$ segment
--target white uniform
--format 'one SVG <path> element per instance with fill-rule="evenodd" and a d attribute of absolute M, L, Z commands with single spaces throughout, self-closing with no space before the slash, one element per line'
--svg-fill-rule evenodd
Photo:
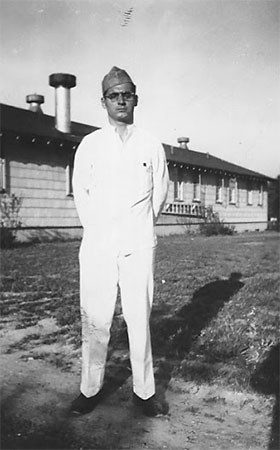
<path fill-rule="evenodd" d="M 149 134 L 133 125 L 129 126 L 126 138 L 122 141 L 114 127 L 110 125 L 85 137 L 76 152 L 73 179 L 74 199 L 81 222 L 84 228 L 84 234 L 80 252 L 80 268 L 82 331 L 83 336 L 82 353 L 82 372 L 81 391 L 87 398 L 95 395 L 102 387 L 111 324 L 116 300 L 117 286 L 121 289 L 122 308 L 128 331 L 134 391 L 140 398 L 147 399 L 155 393 L 150 336 L 149 320 L 153 298 L 153 265 L 156 240 L 154 225 L 164 205 L 168 189 L 168 173 L 164 151 L 161 143 Z"/>

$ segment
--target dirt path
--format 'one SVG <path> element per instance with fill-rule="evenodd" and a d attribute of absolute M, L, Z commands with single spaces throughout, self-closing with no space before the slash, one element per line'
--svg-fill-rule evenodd
<path fill-rule="evenodd" d="M 199 386 L 173 378 L 169 381 L 166 392 L 166 398 L 170 406 L 169 415 L 151 419 L 144 418 L 133 408 L 131 398 L 131 376 L 115 390 L 90 414 L 80 417 L 72 417 L 68 415 L 68 406 L 79 390 L 79 353 L 64 342 L 32 346 L 31 337 L 35 334 L 48 335 L 57 328 L 53 319 L 44 319 L 35 326 L 24 329 L 16 329 L 12 321 L 2 326 L 1 333 L 1 375 L 2 393 L 1 397 L 2 409 L 2 449 L 127 449 L 212 450 L 263 450 L 268 448 L 273 404 L 274 398 L 223 390 L 215 386 L 203 385 Z M 59 360 L 58 355 L 63 355 L 64 360 L 70 359 L 75 364 L 66 370 L 67 364 L 60 368 L 55 365 Z M 19 344 L 25 342 L 24 347 Z"/>

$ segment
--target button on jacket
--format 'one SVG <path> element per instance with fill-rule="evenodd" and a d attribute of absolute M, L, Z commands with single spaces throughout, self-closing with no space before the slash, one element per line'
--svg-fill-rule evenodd
<path fill-rule="evenodd" d="M 138 249 L 152 247 L 156 245 L 154 226 L 163 207 L 167 196 L 169 178 L 164 150 L 160 142 L 144 130 L 138 128 L 134 125 L 128 126 L 126 137 L 122 140 L 113 126 L 109 125 L 86 136 L 79 146 L 75 156 L 73 180 L 74 199 L 81 223 L 84 228 L 85 235 L 91 235 L 94 245 L 101 247 L 107 246 L 123 254 L 128 254 Z"/>

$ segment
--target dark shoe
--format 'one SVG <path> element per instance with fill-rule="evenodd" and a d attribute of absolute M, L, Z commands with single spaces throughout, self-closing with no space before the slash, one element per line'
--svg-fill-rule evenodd
<path fill-rule="evenodd" d="M 75 399 L 72 403 L 70 409 L 70 413 L 73 414 L 79 415 L 86 414 L 92 411 L 97 405 L 100 401 L 101 397 L 100 392 L 93 396 L 88 398 L 86 397 L 81 393 L 78 398 Z"/>
<path fill-rule="evenodd" d="M 149 417 L 155 417 L 160 415 L 164 415 L 168 413 L 168 407 L 166 403 L 166 405 L 162 405 L 159 401 L 156 400 L 155 395 L 146 400 L 144 400 L 139 397 L 134 393 L 133 396 L 133 401 L 136 407 L 145 415 Z"/>

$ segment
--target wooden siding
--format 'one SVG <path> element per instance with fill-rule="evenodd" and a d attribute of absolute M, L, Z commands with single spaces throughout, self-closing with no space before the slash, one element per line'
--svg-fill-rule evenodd
<path fill-rule="evenodd" d="M 70 161 L 71 155 L 59 147 L 34 145 L 14 141 L 9 143 L 9 148 L 6 153 L 7 192 L 22 197 L 23 201 L 20 216 L 23 227 L 76 227 L 80 225 L 73 199 L 68 193 L 67 184 L 69 180 L 67 173 L 67 167 Z M 190 169 L 188 171 L 184 166 L 169 164 L 170 186 L 166 203 L 174 203 L 175 183 L 179 180 L 183 185 L 182 198 L 181 202 L 189 205 L 198 204 L 206 207 L 212 206 L 214 210 L 224 222 L 239 223 L 251 222 L 253 228 L 266 229 L 267 213 L 267 186 L 263 184 L 263 204 L 259 206 L 259 186 L 256 181 L 251 182 L 252 196 L 252 204 L 248 206 L 248 181 L 244 178 L 237 178 L 238 189 L 235 204 L 229 204 L 229 177 L 224 176 L 221 202 L 216 202 L 217 176 L 212 173 Z M 200 201 L 194 198 L 194 183 L 198 178 L 198 174 L 200 179 Z M 173 226 L 170 222 L 170 216 L 164 214 L 159 226 L 163 227 L 168 224 Z M 236 227 L 240 229 L 251 229 L 247 223 Z M 173 231 L 176 227 L 177 219 L 181 222 L 181 217 L 175 216 Z M 263 225 L 255 225 L 256 222 L 263 222 Z"/>
<path fill-rule="evenodd" d="M 195 175 L 193 170 L 185 171 L 184 175 L 180 179 L 184 182 L 183 191 L 183 202 L 189 204 L 199 203 L 206 207 L 213 206 L 213 211 L 218 213 L 220 220 L 225 222 L 236 223 L 239 230 L 244 229 L 253 229 L 257 228 L 263 230 L 267 227 L 266 223 L 268 219 L 268 198 L 266 182 L 262 180 L 262 205 L 259 204 L 259 189 L 260 185 L 256 180 L 250 183 L 244 178 L 237 178 L 236 203 L 230 203 L 229 198 L 229 176 L 223 176 L 223 185 L 221 193 L 221 201 L 216 201 L 216 193 L 218 181 L 217 175 L 200 171 Z M 174 184 L 176 183 L 178 174 L 177 167 L 170 165 L 169 169 L 170 177 L 170 186 L 166 204 L 176 202 L 174 196 Z M 194 181 L 197 177 L 197 174 L 201 174 L 200 197 L 200 201 L 194 200 L 194 189 L 193 185 Z M 252 191 L 252 202 L 248 205 L 248 185 Z M 245 222 L 251 222 L 252 226 L 249 225 Z"/>
<path fill-rule="evenodd" d="M 25 144 L 20 145 L 16 143 L 10 146 L 7 160 L 8 174 L 8 192 L 13 193 L 23 199 L 20 215 L 22 226 L 36 226 L 40 227 L 45 226 L 75 227 L 80 225 L 72 197 L 67 196 L 67 166 L 69 163 L 69 155 L 60 149 L 46 147 L 42 147 L 35 145 L 31 147 Z"/>
<path fill-rule="evenodd" d="M 265 222 L 268 220 L 267 211 L 267 188 L 263 184 L 262 205 L 259 205 L 259 198 L 258 185 L 254 183 L 252 194 L 252 204 L 248 205 L 248 197 L 247 180 L 237 178 L 237 195 L 235 204 L 230 204 L 229 199 L 229 195 L 228 178 L 225 178 L 225 187 L 223 188 L 222 203 L 216 203 L 216 187 L 210 181 L 207 186 L 206 205 L 213 205 L 214 210 L 219 214 L 220 219 L 226 222 Z M 266 224 L 262 225 L 266 228 Z"/>

